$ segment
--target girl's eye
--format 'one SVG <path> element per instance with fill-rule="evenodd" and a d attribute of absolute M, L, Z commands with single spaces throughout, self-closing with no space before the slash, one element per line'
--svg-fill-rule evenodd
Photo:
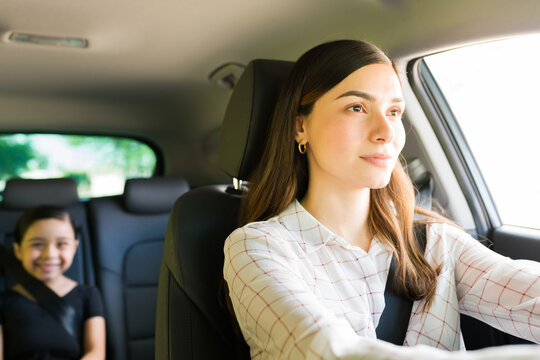
<path fill-rule="evenodd" d="M 398 117 L 401 116 L 401 110 L 396 108 L 391 110 L 390 109 L 389 114 L 390 116 L 394 116 Z"/>
<path fill-rule="evenodd" d="M 33 248 L 38 248 L 38 249 L 43 247 L 43 244 L 41 243 L 32 243 L 31 246 Z"/>
<path fill-rule="evenodd" d="M 357 104 L 358 105 L 353 105 L 347 108 L 347 110 L 349 110 L 355 112 L 365 112 L 363 107 L 362 106 Z"/>

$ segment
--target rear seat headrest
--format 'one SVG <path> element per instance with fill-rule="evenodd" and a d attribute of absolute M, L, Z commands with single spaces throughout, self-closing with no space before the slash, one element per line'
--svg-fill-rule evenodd
<path fill-rule="evenodd" d="M 228 104 L 223 123 L 219 154 L 219 162 L 222 169 L 229 175 L 240 180 L 246 180 L 261 157 L 266 138 L 267 130 L 281 89 L 295 62 L 271 60 L 252 60 L 247 66 L 235 87 Z"/>
<path fill-rule="evenodd" d="M 58 178 L 54 179 L 11 179 L 7 181 L 3 194 L 2 207 L 17 210 L 24 210 L 41 205 L 53 205 L 63 207 L 71 206 L 79 202 L 76 182 L 70 178 Z"/>
<path fill-rule="evenodd" d="M 189 186 L 186 180 L 182 178 L 166 177 L 155 177 L 147 179 L 130 179 L 126 181 L 123 195 L 124 205 L 127 211 L 133 213 L 147 214 L 166 213 L 170 212 L 174 203 L 178 197 L 189 190 Z"/>

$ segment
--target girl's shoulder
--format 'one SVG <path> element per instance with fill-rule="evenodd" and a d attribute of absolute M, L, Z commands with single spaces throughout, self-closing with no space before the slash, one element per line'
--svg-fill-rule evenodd
<path fill-rule="evenodd" d="M 100 296 L 100 293 L 97 287 L 93 285 L 87 284 L 82 284 L 78 283 L 74 289 L 74 291 L 79 292 L 80 296 L 86 299 L 88 298 L 92 298 L 98 296 Z"/>
<path fill-rule="evenodd" d="M 73 295 L 79 298 L 82 303 L 83 309 L 83 318 L 87 318 L 95 316 L 104 316 L 104 307 L 101 295 L 97 287 L 87 284 L 78 284 L 73 290 Z"/>
<path fill-rule="evenodd" d="M 20 297 L 25 298 L 31 301 L 36 302 L 35 298 L 20 284 L 17 284 L 12 287 L 6 290 L 6 294 L 11 298 L 16 297 L 14 298 Z"/>
<path fill-rule="evenodd" d="M 35 302 L 29 299 L 25 296 L 11 288 L 7 288 L 0 292 L 0 318 L 6 314 L 12 311 L 13 307 L 17 307 L 21 305 L 21 304 L 26 305 L 30 302 Z"/>

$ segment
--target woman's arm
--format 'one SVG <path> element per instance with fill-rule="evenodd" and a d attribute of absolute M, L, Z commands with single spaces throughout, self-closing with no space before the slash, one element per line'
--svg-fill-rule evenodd
<path fill-rule="evenodd" d="M 231 300 L 239 323 L 246 341 L 253 346 L 252 356 L 257 356 L 256 350 L 261 349 L 269 359 L 290 359 L 295 358 L 318 359 L 507 359 L 515 358 L 530 359 L 537 357 L 538 348 L 524 347 L 499 348 L 495 351 L 487 350 L 466 353 L 460 352 L 453 353 L 423 345 L 412 347 L 402 347 L 374 339 L 358 336 L 348 322 L 335 316 L 331 310 L 325 307 L 310 289 L 309 285 L 298 276 L 294 265 L 297 260 L 291 253 L 282 247 L 277 239 L 269 233 L 247 228 L 236 230 L 227 240 L 224 249 L 225 253 L 224 276 L 228 284 Z"/>
<path fill-rule="evenodd" d="M 461 248 L 456 259 L 455 273 L 457 286 L 457 291 L 461 312 L 485 322 L 494 327 L 518 337 L 523 338 L 536 343 L 540 343 L 540 263 L 526 260 L 513 260 L 496 253 L 487 248 L 466 234 L 462 233 L 454 233 L 455 239 Z"/>
<path fill-rule="evenodd" d="M 106 349 L 106 336 L 105 319 L 101 316 L 96 316 L 86 319 L 84 325 L 83 348 L 84 354 L 81 360 L 101 360 L 105 359 Z"/>

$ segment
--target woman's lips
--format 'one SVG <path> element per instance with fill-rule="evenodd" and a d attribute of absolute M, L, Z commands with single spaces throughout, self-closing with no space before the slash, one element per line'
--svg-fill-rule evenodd
<path fill-rule="evenodd" d="M 366 161 L 375 166 L 380 167 L 387 167 L 393 163 L 393 157 L 390 156 L 385 154 L 369 154 L 371 155 L 360 156 L 360 158 Z"/>

